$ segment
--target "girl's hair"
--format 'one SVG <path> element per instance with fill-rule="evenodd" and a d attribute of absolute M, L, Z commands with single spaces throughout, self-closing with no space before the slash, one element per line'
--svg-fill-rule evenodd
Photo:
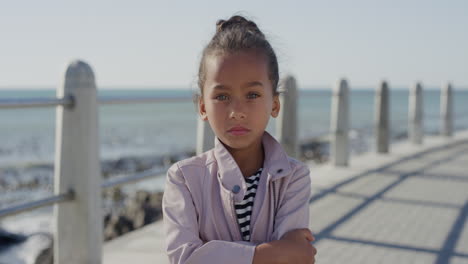
<path fill-rule="evenodd" d="M 279 72 L 276 54 L 264 35 L 253 21 L 250 21 L 243 17 L 237 15 L 232 17 L 228 20 L 218 20 L 216 24 L 216 33 L 204 49 L 201 57 L 198 76 L 198 86 L 202 95 L 203 93 L 203 88 L 206 78 L 205 60 L 208 55 L 218 55 L 228 53 L 251 50 L 262 52 L 267 59 L 269 78 L 272 84 L 273 94 L 278 95 L 277 91 L 279 79 Z"/>

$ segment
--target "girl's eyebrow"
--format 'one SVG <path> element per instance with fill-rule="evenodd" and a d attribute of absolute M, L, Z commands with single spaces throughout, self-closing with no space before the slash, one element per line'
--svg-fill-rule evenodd
<path fill-rule="evenodd" d="M 215 90 L 229 90 L 230 88 L 224 85 L 219 84 L 217 85 L 212 89 Z"/>
<path fill-rule="evenodd" d="M 249 82 L 244 85 L 243 88 L 249 88 L 255 86 L 262 86 L 263 88 L 263 83 L 262 83 L 258 81 L 251 81 L 253 82 Z"/>
<path fill-rule="evenodd" d="M 255 86 L 262 86 L 263 88 L 263 83 L 262 83 L 259 81 L 251 81 L 253 82 L 248 82 L 241 87 L 244 89 L 249 88 Z M 229 90 L 232 89 L 228 86 L 222 85 L 223 84 L 218 84 L 212 89 L 215 90 Z"/>

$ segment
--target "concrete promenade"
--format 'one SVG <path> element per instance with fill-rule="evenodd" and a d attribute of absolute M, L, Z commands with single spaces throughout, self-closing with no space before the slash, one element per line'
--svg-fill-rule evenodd
<path fill-rule="evenodd" d="M 310 206 L 310 227 L 316 238 L 314 244 L 318 250 L 316 259 L 318 264 L 357 263 L 361 264 L 374 263 L 468 264 L 468 132 L 460 132 L 451 141 L 440 137 L 426 137 L 422 146 L 415 146 L 405 142 L 392 145 L 390 154 L 380 155 L 369 153 L 352 158 L 348 168 L 334 168 L 330 166 L 315 166 L 311 164 L 311 171 L 313 195 Z M 164 251 L 164 240 L 161 221 L 131 233 L 104 244 L 104 264 L 135 263 L 168 263 Z"/>

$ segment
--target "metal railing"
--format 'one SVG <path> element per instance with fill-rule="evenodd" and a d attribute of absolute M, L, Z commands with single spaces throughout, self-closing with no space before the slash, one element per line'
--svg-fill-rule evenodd
<path fill-rule="evenodd" d="M 57 203 L 65 202 L 74 200 L 75 196 L 73 190 L 69 190 L 69 192 L 52 196 L 51 196 L 34 201 L 25 203 L 5 208 L 6 209 L 0 209 L 0 218 L 2 217 L 9 216 L 44 207 L 53 205 Z"/>
<path fill-rule="evenodd" d="M 117 178 L 108 180 L 100 186 L 104 189 L 116 187 L 121 186 L 127 184 L 136 182 L 150 178 L 164 174 L 167 170 L 169 168 L 160 168 L 156 169 L 153 169 L 145 171 L 131 175 Z"/>
<path fill-rule="evenodd" d="M 72 108 L 75 100 L 73 96 L 66 96 L 63 98 L 32 98 L 10 99 L 0 99 L 0 109 L 36 108 L 49 107 L 55 107 L 60 105 L 65 107 Z M 112 104 L 128 104 L 151 103 L 160 103 L 181 102 L 185 102 L 193 98 L 189 96 L 146 96 L 144 97 L 102 97 L 98 98 L 98 103 L 103 105 Z"/>
<path fill-rule="evenodd" d="M 74 103 L 74 99 L 73 96 L 66 96 L 63 98 L 34 98 L 12 99 L 0 99 L 0 109 L 28 108 L 55 107 L 59 105 L 66 107 L 73 107 Z"/>
<path fill-rule="evenodd" d="M 75 99 L 70 95 L 63 98 L 32 98 L 10 99 L 0 99 L 0 109 L 38 108 L 62 106 L 68 108 L 73 108 Z M 0 209 L 0 218 L 13 215 L 43 207 L 54 205 L 56 203 L 71 201 L 74 199 L 74 191 L 70 190 L 69 192 L 55 195 L 40 199 L 35 201 L 22 203 L 2 209 Z M 187 102 L 193 98 L 189 96 L 146 96 L 144 97 L 104 97 L 98 98 L 98 103 L 103 105 L 112 104 L 128 104 L 153 103 Z M 100 186 L 105 189 L 119 186 L 143 180 L 160 175 L 165 172 L 169 168 L 162 168 L 154 170 L 150 170 L 135 174 L 122 177 L 115 179 L 109 179 Z"/>

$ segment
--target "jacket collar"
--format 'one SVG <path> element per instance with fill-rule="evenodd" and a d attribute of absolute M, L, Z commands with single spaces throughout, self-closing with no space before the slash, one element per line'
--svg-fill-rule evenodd
<path fill-rule="evenodd" d="M 275 138 L 265 131 L 262 137 L 262 144 L 264 149 L 265 157 L 262 174 L 267 173 L 271 176 L 271 180 L 275 180 L 291 173 L 292 168 L 291 168 L 288 157 L 281 145 Z M 215 139 L 214 156 L 217 162 L 218 168 L 218 176 L 226 189 L 231 190 L 236 184 L 244 190 L 246 187 L 245 181 L 239 167 L 232 156 L 229 152 L 216 136 Z"/>

